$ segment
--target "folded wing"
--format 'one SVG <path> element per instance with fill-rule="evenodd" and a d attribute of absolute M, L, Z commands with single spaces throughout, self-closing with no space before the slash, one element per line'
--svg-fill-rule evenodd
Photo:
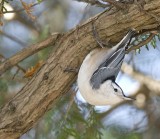
<path fill-rule="evenodd" d="M 122 48 L 112 54 L 105 62 L 100 65 L 98 69 L 94 72 L 90 80 L 90 82 L 92 86 L 94 89 L 98 89 L 103 82 L 106 82 L 104 81 L 111 79 L 109 80 L 115 81 L 116 78 L 120 70 L 125 54 L 125 48 Z"/>

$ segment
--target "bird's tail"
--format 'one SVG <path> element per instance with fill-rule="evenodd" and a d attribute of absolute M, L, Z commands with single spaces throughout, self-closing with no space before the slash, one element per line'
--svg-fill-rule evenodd
<path fill-rule="evenodd" d="M 125 47 L 127 51 L 128 48 L 127 48 L 133 36 L 137 33 L 135 29 L 130 29 L 128 32 L 123 38 L 117 45 L 118 45 L 118 48 L 116 49 L 119 49 L 123 47 Z"/>

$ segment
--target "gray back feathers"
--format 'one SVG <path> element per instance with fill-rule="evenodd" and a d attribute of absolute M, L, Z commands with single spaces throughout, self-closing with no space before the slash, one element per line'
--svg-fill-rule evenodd
<path fill-rule="evenodd" d="M 135 32 L 136 31 L 130 30 L 127 35 L 115 46 L 115 49 L 110 49 L 108 53 L 110 53 L 108 57 L 106 59 L 98 68 L 93 74 L 90 80 L 90 82 L 92 86 L 94 89 L 98 89 L 102 83 L 106 81 L 107 80 L 112 80 L 114 82 L 121 68 L 126 51 L 128 45 L 131 38 Z"/>

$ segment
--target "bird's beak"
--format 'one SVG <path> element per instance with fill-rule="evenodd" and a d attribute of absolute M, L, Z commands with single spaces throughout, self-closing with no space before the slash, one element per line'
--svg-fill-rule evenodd
<path fill-rule="evenodd" d="M 124 95 L 124 99 L 127 100 L 132 100 L 132 101 L 137 99 L 131 97 L 125 96 Z"/>

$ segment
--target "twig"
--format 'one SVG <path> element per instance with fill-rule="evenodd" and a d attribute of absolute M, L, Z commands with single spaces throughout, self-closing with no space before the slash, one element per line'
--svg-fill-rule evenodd
<path fill-rule="evenodd" d="M 24 73 L 26 72 L 26 70 L 17 64 L 15 66 L 19 69 Z"/>
<path fill-rule="evenodd" d="M 104 45 L 107 45 L 105 43 L 101 41 L 95 27 L 94 23 L 92 23 L 92 28 L 93 36 L 95 39 L 97 43 L 97 45 L 98 43 L 100 47 L 103 48 L 104 48 Z"/>
<path fill-rule="evenodd" d="M 25 10 L 23 7 L 22 9 L 9 11 L 4 11 L 3 14 L 12 13 L 16 13 L 21 12 Z M 41 1 L 41 3 L 38 2 L 32 5 L 31 7 L 33 7 L 42 3 L 43 2 L 45 1 Z"/>
<path fill-rule="evenodd" d="M 20 44 L 21 47 L 23 47 L 28 44 L 24 42 L 14 36 L 11 35 L 4 32 L 0 30 L 0 34 L 1 34 L 10 39 Z"/>
<path fill-rule="evenodd" d="M 14 80 L 19 71 L 19 68 L 18 68 L 12 78 L 12 80 Z"/>
<path fill-rule="evenodd" d="M 74 98 L 76 94 L 71 88 L 70 90 L 72 94 L 71 95 L 71 96 L 68 106 L 63 119 L 60 123 L 58 129 L 60 129 L 61 130 L 65 124 L 68 117 L 68 115 L 74 102 Z M 59 134 L 59 131 L 56 133 Z"/>
<path fill-rule="evenodd" d="M 153 28 L 143 29 L 139 30 L 138 33 L 136 33 L 134 37 L 137 36 L 144 34 L 149 33 L 156 32 L 160 30 L 160 26 L 157 26 Z M 154 34 L 155 33 L 153 33 L 153 34 Z"/>
<path fill-rule="evenodd" d="M 17 64 L 15 66 L 20 70 L 25 73 L 26 71 L 26 70 Z M 0 53 L 0 57 L 1 57 L 5 60 L 7 59 L 1 54 Z"/>
<path fill-rule="evenodd" d="M 139 43 L 138 45 L 130 47 L 127 51 L 128 54 L 130 51 L 138 49 L 147 44 L 152 40 L 155 35 L 156 34 L 151 33 L 149 37 L 145 40 Z"/>

